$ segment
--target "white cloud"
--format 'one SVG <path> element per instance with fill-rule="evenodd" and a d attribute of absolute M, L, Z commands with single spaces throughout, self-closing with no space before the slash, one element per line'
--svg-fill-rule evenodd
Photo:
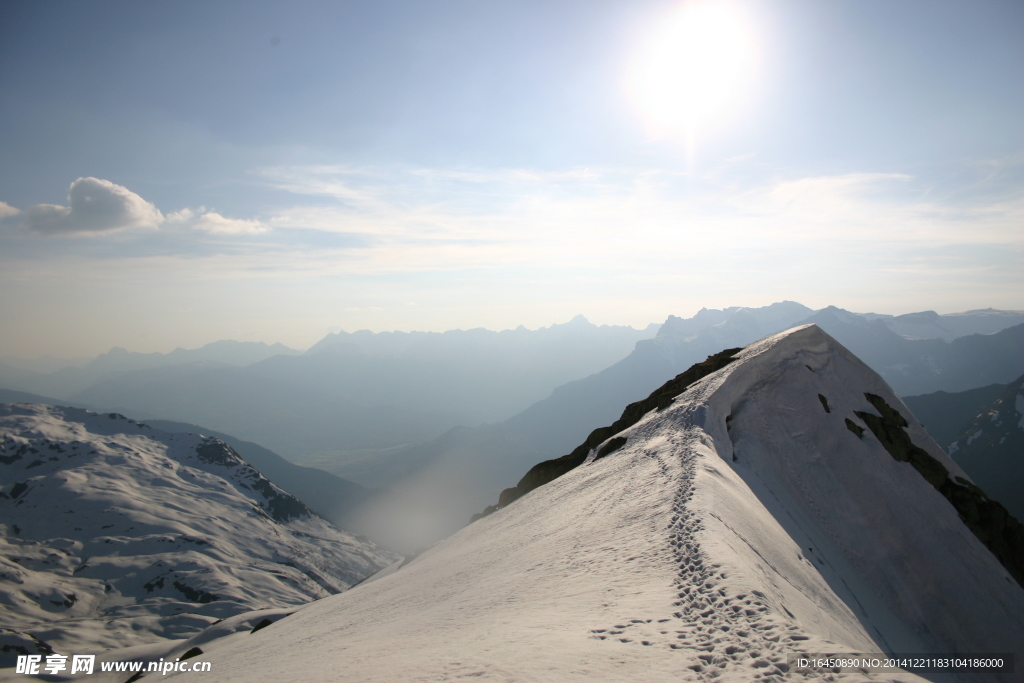
<path fill-rule="evenodd" d="M 227 218 L 218 213 L 210 211 L 202 214 L 191 224 L 194 229 L 210 233 L 234 235 L 245 234 L 255 234 L 265 232 L 269 229 L 255 220 L 233 219 Z M 186 209 L 185 211 L 192 212 Z"/>
<path fill-rule="evenodd" d="M 291 207 L 279 209 L 268 219 L 282 245 L 295 244 L 288 252 L 307 269 L 328 273 L 364 274 L 562 269 L 634 272 L 641 277 L 678 271 L 682 264 L 735 262 L 770 253 L 777 262 L 830 263 L 837 267 L 857 254 L 861 262 L 884 260 L 882 256 L 957 248 L 993 249 L 995 245 L 1020 247 L 1024 201 L 1017 187 L 966 204 L 956 192 L 938 191 L 922 179 L 898 173 L 852 173 L 754 182 L 656 169 L 584 168 L 558 172 L 505 170 L 392 169 L 318 166 L 263 169 L 259 173 L 267 182 L 303 198 Z M 280 250 L 271 255 L 276 268 L 289 268 Z M 337 239 L 308 237 L 313 231 L 338 235 Z M 335 200 L 308 202 L 309 194 Z M 292 229 L 302 230 L 301 237 L 288 237 Z"/>
<path fill-rule="evenodd" d="M 23 214 L 25 228 L 40 235 L 90 235 L 105 234 L 121 230 L 140 229 L 153 230 L 163 228 L 190 228 L 204 233 L 222 235 L 246 235 L 266 232 L 269 228 L 254 220 L 228 218 L 203 206 L 197 209 L 185 208 L 164 215 L 151 203 L 124 187 L 103 179 L 90 177 L 78 179 L 71 184 L 68 196 L 69 206 L 40 204 L 29 207 Z M 0 201 L 0 219 L 20 213 L 17 209 Z"/>
<path fill-rule="evenodd" d="M 156 229 L 163 219 L 161 212 L 151 203 L 124 187 L 103 179 L 88 177 L 76 179 L 71 185 L 68 196 L 69 206 L 40 204 L 29 207 L 25 212 L 25 225 L 32 232 L 49 235 L 74 234 L 94 234 L 126 229 Z"/>
<path fill-rule="evenodd" d="M 294 190 L 288 202 L 254 220 L 234 221 L 223 214 L 252 218 L 238 207 L 222 212 L 196 204 L 166 214 L 160 231 L 91 251 L 79 243 L 17 240 L 0 245 L 0 284 L 36 291 L 24 283 L 49 282 L 54 299 L 125 289 L 141 299 L 168 296 L 162 311 L 183 309 L 181 288 L 190 287 L 188 304 L 219 325 L 226 309 L 241 311 L 268 330 L 323 325 L 324 311 L 336 311 L 345 329 L 446 329 L 463 326 L 540 326 L 583 312 L 605 322 L 644 324 L 670 313 L 688 315 L 702 306 L 759 305 L 790 297 L 816 307 L 832 303 L 851 309 L 895 313 L 932 308 L 945 311 L 987 307 L 1020 308 L 1024 255 L 1024 173 L 1004 173 L 993 183 L 965 186 L 897 174 L 865 173 L 779 178 L 731 171 L 709 176 L 653 169 L 576 169 L 555 173 L 517 170 L 357 169 L 320 167 L 263 173 L 264 181 Z M 134 258 L 108 258 L 98 269 L 92 251 L 106 257 L 120 253 Z M 190 314 L 182 319 L 193 325 L 202 316 Z M 88 300 L 113 300 L 117 297 L 90 296 Z"/>
<path fill-rule="evenodd" d="M 196 211 L 188 208 L 182 208 L 184 209 L 167 214 L 165 221 L 167 223 L 185 223 L 191 220 L 196 215 Z M 199 212 L 201 213 L 205 211 L 205 207 L 200 207 Z"/>
<path fill-rule="evenodd" d="M 21 212 L 16 208 L 11 206 L 5 202 L 0 201 L 0 220 L 4 219 L 17 214 Z"/>
<path fill-rule="evenodd" d="M 255 220 L 237 219 L 228 218 L 217 212 L 209 210 L 203 205 L 197 209 L 185 208 L 168 214 L 165 221 L 165 225 L 183 225 L 192 229 L 212 234 L 231 235 L 256 234 L 268 231 L 268 227 Z"/>

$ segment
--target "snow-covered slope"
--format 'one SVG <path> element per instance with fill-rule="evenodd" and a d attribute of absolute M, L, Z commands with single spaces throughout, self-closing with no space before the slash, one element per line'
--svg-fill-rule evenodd
<path fill-rule="evenodd" d="M 302 503 L 263 477 L 221 441 L 196 435 L 167 433 L 116 415 L 36 404 L 0 404 L 0 603 L 0 646 L 8 646 L 2 657 L 11 658 L 20 650 L 45 651 L 39 640 L 62 652 L 85 653 L 195 634 L 217 620 L 254 609 L 295 606 L 342 591 L 398 558 L 310 513 Z"/>
<path fill-rule="evenodd" d="M 599 444 L 585 463 L 444 540 L 398 570 L 384 572 L 348 592 L 312 604 L 261 631 L 206 650 L 219 681 L 355 680 L 368 681 L 480 679 L 508 681 L 629 680 L 702 681 L 805 680 L 805 672 L 789 668 L 786 657 L 794 652 L 937 653 L 1024 652 L 1024 590 L 967 526 L 937 486 L 937 463 L 952 477 L 964 476 L 878 376 L 816 326 L 804 326 L 749 345 L 729 365 L 695 383 L 662 410 L 653 410 L 616 436 L 626 444 L 601 458 Z M 819 670 L 812 680 L 922 680 L 910 674 L 833 674 Z M 1009 681 L 1009 676 L 967 674 L 957 677 L 927 675 L 928 680 Z M 899 462 L 889 451 L 901 436 L 911 439 L 911 462 Z M 873 433 L 873 424 L 889 443 L 887 448 Z M 907 418 L 905 431 L 891 410 Z"/>
<path fill-rule="evenodd" d="M 952 458 L 965 469 L 986 492 L 1003 503 L 1019 519 L 1024 519 L 1024 375 L 1005 387 L 1000 396 L 975 415 L 962 429 L 949 446 L 949 452 Z"/>

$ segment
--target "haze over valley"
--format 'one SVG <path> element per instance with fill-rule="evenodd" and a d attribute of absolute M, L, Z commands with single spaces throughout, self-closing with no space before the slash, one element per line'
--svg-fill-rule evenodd
<path fill-rule="evenodd" d="M 0 4 L 0 681 L 149 682 L 161 677 L 227 681 L 559 681 L 1012 683 L 1024 666 L 1024 76 L 1024 4 L 1011 0 L 484 0 L 351 0 L 45 3 L 11 0 Z"/>
<path fill-rule="evenodd" d="M 15 375 L 6 386 L 35 396 L 6 396 L 122 413 L 156 426 L 166 424 L 227 439 L 244 454 L 249 447 L 261 467 L 274 467 L 261 454 L 269 448 L 279 476 L 300 476 L 303 470 L 280 471 L 281 458 L 334 475 L 314 485 L 315 509 L 334 521 L 407 553 L 453 533 L 535 463 L 570 452 L 594 427 L 613 422 L 626 404 L 641 399 L 673 375 L 725 348 L 734 348 L 797 325 L 815 323 L 864 360 L 903 396 L 972 390 L 977 386 L 1006 385 L 1024 374 L 1024 313 L 990 309 L 947 315 L 926 312 L 898 315 L 856 314 L 833 307 L 815 311 L 794 301 L 757 308 L 703 309 L 691 317 L 669 316 L 664 322 L 640 328 L 593 325 L 581 316 L 549 328 L 435 333 L 332 333 L 303 353 L 286 347 L 222 341 L 199 349 L 162 354 L 134 354 L 117 348 L 80 367 L 69 366 L 49 373 Z M 940 420 L 935 426 L 960 431 L 981 407 L 955 421 Z"/>

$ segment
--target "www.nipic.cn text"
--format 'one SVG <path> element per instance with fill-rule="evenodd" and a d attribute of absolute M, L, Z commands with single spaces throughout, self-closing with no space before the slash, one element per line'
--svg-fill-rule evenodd
<path fill-rule="evenodd" d="M 16 664 L 16 673 L 31 675 L 64 673 L 73 674 L 93 674 L 96 667 L 96 655 L 71 655 L 51 654 L 53 655 L 19 655 Z M 164 675 L 174 672 L 211 672 L 211 662 L 205 661 L 160 660 L 156 661 L 127 661 L 99 662 L 99 670 L 103 672 L 160 673 Z"/>

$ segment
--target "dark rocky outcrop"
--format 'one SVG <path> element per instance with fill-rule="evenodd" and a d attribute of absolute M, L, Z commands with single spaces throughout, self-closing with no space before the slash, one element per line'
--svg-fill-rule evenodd
<path fill-rule="evenodd" d="M 11 499 L 17 499 L 28 490 L 29 486 L 28 486 L 27 482 L 17 482 L 12 488 L 9 495 Z"/>
<path fill-rule="evenodd" d="M 603 446 L 599 449 L 595 456 L 595 460 L 600 459 L 618 450 L 624 446 L 627 441 L 626 437 L 619 436 L 611 439 Z"/>
<path fill-rule="evenodd" d="M 18 655 L 54 655 L 54 649 L 46 642 L 29 633 L 6 628 L 0 628 L 0 668 L 15 667 Z"/>
<path fill-rule="evenodd" d="M 901 414 L 886 403 L 884 399 L 874 394 L 866 393 L 865 396 L 871 404 L 882 416 L 863 411 L 855 411 L 856 415 L 865 423 L 894 459 L 901 462 L 909 462 L 934 488 L 939 488 L 948 477 L 948 470 L 937 460 L 922 449 L 913 444 L 909 436 L 904 429 L 908 424 Z"/>
<path fill-rule="evenodd" d="M 243 467 L 242 475 L 249 483 L 240 482 L 242 486 L 252 489 L 263 495 L 266 502 L 260 505 L 276 522 L 285 523 L 293 519 L 311 515 L 310 511 L 304 503 L 274 485 L 257 470 L 246 463 L 233 448 L 220 439 L 211 437 L 195 449 L 199 458 L 203 462 L 234 468 Z"/>
<path fill-rule="evenodd" d="M 696 364 L 667 382 L 644 399 L 628 405 L 618 420 L 610 426 L 594 429 L 585 441 L 568 454 L 559 458 L 542 462 L 531 468 L 515 487 L 507 488 L 501 492 L 497 505 L 489 506 L 482 512 L 472 516 L 471 523 L 509 504 L 529 492 L 559 477 L 585 462 L 591 451 L 606 442 L 596 456 L 603 457 L 622 447 L 626 442 L 625 436 L 609 440 L 610 437 L 636 424 L 641 418 L 652 410 L 662 410 L 667 407 L 692 384 L 729 364 L 741 348 L 732 348 L 710 356 L 704 361 Z"/>
<path fill-rule="evenodd" d="M 254 633 L 270 625 L 274 622 L 268 618 L 264 618 L 251 629 L 250 633 Z"/>
<path fill-rule="evenodd" d="M 207 463 L 221 465 L 227 467 L 232 467 L 240 465 L 243 461 L 234 450 L 220 439 L 211 438 L 195 449 L 200 460 Z"/>
<path fill-rule="evenodd" d="M 173 586 L 183 595 L 189 600 L 196 603 L 205 604 L 219 600 L 219 596 L 202 589 L 192 587 L 180 581 L 174 581 Z"/>
<path fill-rule="evenodd" d="M 308 508 L 299 500 L 276 487 L 268 480 L 261 476 L 253 483 L 253 488 L 264 496 L 266 500 L 265 508 L 274 520 L 281 523 L 286 523 L 292 519 L 305 517 L 311 514 Z"/>
<path fill-rule="evenodd" d="M 945 466 L 911 441 L 905 430 L 908 424 L 905 418 L 877 395 L 866 392 L 865 396 L 880 415 L 862 411 L 855 411 L 894 459 L 901 462 L 908 462 L 954 506 L 963 522 L 1003 565 L 1019 584 L 1024 588 L 1024 526 L 1010 514 L 1002 504 L 988 498 L 982 489 L 962 478 L 951 479 Z"/>

